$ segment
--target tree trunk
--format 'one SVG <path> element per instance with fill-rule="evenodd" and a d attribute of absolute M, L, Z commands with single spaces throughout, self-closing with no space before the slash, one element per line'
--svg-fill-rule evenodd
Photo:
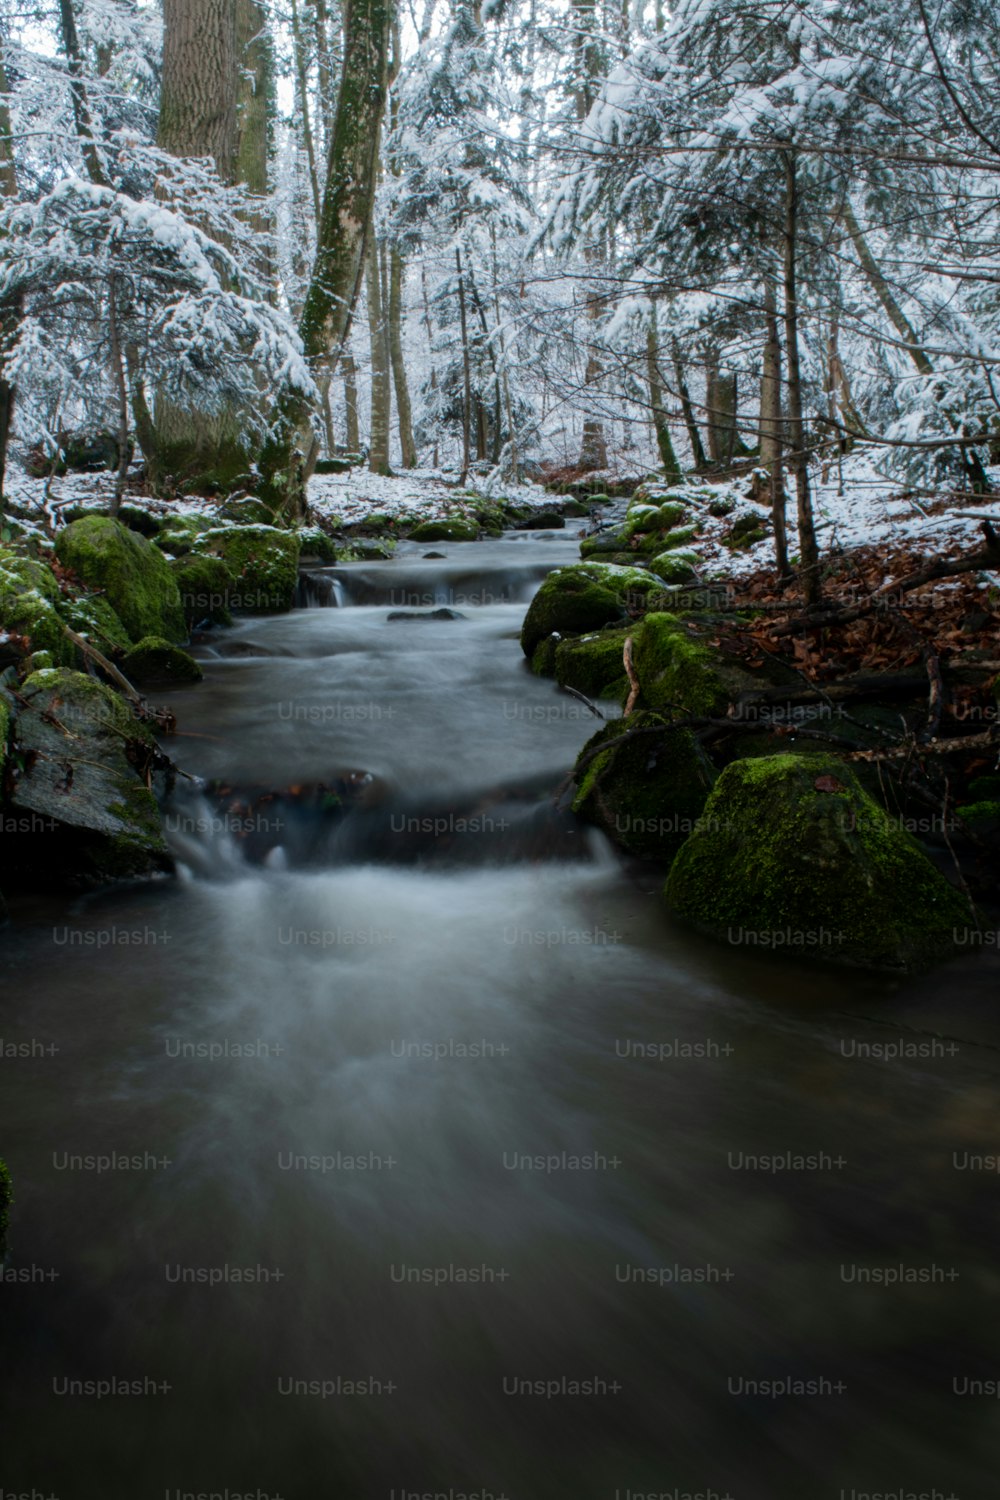
<path fill-rule="evenodd" d="M 471 438 L 471 369 L 466 306 L 465 285 L 460 250 L 456 247 L 455 253 L 458 281 L 461 338 L 463 358 L 463 376 L 462 469 L 460 482 L 464 484 L 467 479 L 470 466 Z"/>
<path fill-rule="evenodd" d="M 116 517 L 120 513 L 129 464 L 129 402 L 125 363 L 120 337 L 117 302 L 117 278 L 114 271 L 109 278 L 108 309 L 112 374 L 117 396 L 118 410 L 118 426 L 117 435 L 119 447 L 118 463 L 110 513 Z"/>
<path fill-rule="evenodd" d="M 328 360 L 332 369 L 336 367 L 349 333 L 364 271 L 366 242 L 375 190 L 380 133 L 386 95 L 393 0 L 346 0 L 344 22 L 344 61 L 331 142 L 315 264 L 300 323 L 300 333 L 308 360 Z M 316 444 L 311 421 L 311 403 L 301 392 L 285 390 L 276 416 L 275 433 L 261 453 L 262 491 L 274 506 L 293 516 L 305 512 L 305 485 L 315 463 Z"/>
<path fill-rule="evenodd" d="M 425 324 L 427 335 L 430 364 L 429 386 L 432 392 L 436 392 L 438 384 L 433 356 L 434 346 L 434 336 L 427 285 L 426 268 L 422 263 L 421 268 L 421 282 Z M 437 434 L 439 429 L 436 421 L 434 427 L 435 435 L 432 458 L 432 462 L 435 469 L 439 467 L 440 454 Z"/>
<path fill-rule="evenodd" d="M 390 353 L 396 398 L 397 414 L 403 468 L 417 468 L 417 455 L 412 426 L 412 413 L 402 341 L 402 298 L 404 267 L 402 255 L 394 245 L 390 252 L 388 333 Z"/>
<path fill-rule="evenodd" d="M 659 367 L 659 355 L 655 305 L 651 310 L 647 328 L 646 345 L 647 376 L 649 386 L 651 414 L 657 445 L 667 481 L 672 483 L 681 480 L 682 473 L 673 448 L 671 435 L 663 402 L 663 395 Z"/>
<path fill-rule="evenodd" d="M 296 0 L 291 0 L 291 12 L 297 100 L 300 118 L 303 144 L 305 150 L 317 231 L 321 214 L 321 199 L 313 133 L 311 122 L 306 55 Z"/>
<path fill-rule="evenodd" d="M 370 243 L 366 266 L 366 285 L 371 356 L 371 412 L 369 468 L 372 473 L 386 475 L 390 473 L 391 382 L 389 352 L 378 241 L 373 237 Z"/>
<path fill-rule="evenodd" d="M 578 123 L 585 121 L 596 99 L 604 66 L 597 12 L 596 0 L 572 0 L 573 19 L 575 28 L 574 57 L 574 103 Z M 607 445 L 602 422 L 594 416 L 586 416 L 583 425 L 579 463 L 581 469 L 590 471 L 607 469 Z M 600 381 L 602 366 L 596 346 L 592 342 L 588 347 L 584 381 L 585 389 Z M 599 321 L 601 314 L 601 298 L 596 288 L 591 287 L 586 298 L 586 319 L 592 327 Z M 599 245 L 586 245 L 583 256 L 588 263 L 596 264 L 602 259 Z"/>
<path fill-rule="evenodd" d="M 694 413 L 693 405 L 684 373 L 679 347 L 675 338 L 672 347 L 672 359 L 683 416 L 692 452 L 693 461 L 696 472 L 703 472 L 709 467 L 700 432 Z"/>
<path fill-rule="evenodd" d="M 790 465 L 795 476 L 796 486 L 800 571 L 806 603 L 812 605 L 820 601 L 819 554 L 812 511 L 803 415 L 798 329 L 797 256 L 798 222 L 798 192 L 796 159 L 793 151 L 784 151 L 785 182 L 785 239 L 784 262 L 785 335 L 787 368 L 788 413 L 787 424 Z"/>
<path fill-rule="evenodd" d="M 70 78 L 70 90 L 76 134 L 81 144 L 87 173 L 94 184 L 107 187 L 108 183 L 98 150 L 83 73 L 83 61 L 78 37 L 73 0 L 59 0 L 61 36 Z"/>
<path fill-rule="evenodd" d="M 781 391 L 782 379 L 781 343 L 774 283 L 768 278 L 764 290 L 764 308 L 766 335 L 763 357 L 760 400 L 760 465 L 768 474 L 776 563 L 780 578 L 787 579 L 790 572 L 788 561 L 783 451 L 783 417 Z"/>
<path fill-rule="evenodd" d="M 268 192 L 274 117 L 274 54 L 265 11 L 259 0 L 236 0 L 236 31 L 235 40 L 238 75 L 236 102 L 236 180 L 242 183 L 254 194 L 263 198 Z M 262 233 L 271 234 L 273 227 L 269 213 L 261 212 L 252 220 Z"/>
<path fill-rule="evenodd" d="M 341 368 L 343 372 L 345 395 L 345 435 L 347 451 L 356 455 L 360 450 L 360 440 L 356 375 L 356 365 L 352 354 L 346 351 L 341 358 Z"/>
<path fill-rule="evenodd" d="M 0 519 L 4 511 L 4 492 L 7 456 L 15 402 L 15 389 L 4 373 L 7 358 L 18 331 L 19 309 L 15 306 L 4 306 L 0 312 Z M 17 197 L 18 186 L 8 102 L 9 87 L 3 51 L 0 42 L 0 198 L 8 199 Z"/>
<path fill-rule="evenodd" d="M 237 0 L 164 0 L 163 68 L 157 144 L 178 158 L 210 156 L 220 177 L 227 183 L 235 180 L 240 143 L 237 103 L 240 81 L 240 60 L 237 39 Z M 153 450 L 145 454 L 154 487 L 165 491 L 178 484 L 197 490 L 223 491 L 248 474 L 251 457 L 244 445 L 240 412 L 226 408 L 211 413 L 178 404 L 158 390 L 153 415 Z M 245 159 L 251 162 L 256 148 L 252 129 L 247 136 Z M 243 16 L 244 33 L 255 23 L 249 11 Z M 266 99 L 259 101 L 265 110 L 264 167 L 266 175 Z M 259 162 L 253 167 L 259 178 Z"/>

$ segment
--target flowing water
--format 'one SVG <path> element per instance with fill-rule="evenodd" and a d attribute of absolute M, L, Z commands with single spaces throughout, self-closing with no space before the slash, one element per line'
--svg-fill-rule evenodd
<path fill-rule="evenodd" d="M 997 1026 L 995 958 L 971 954 L 930 978 L 902 984 L 815 971 L 704 943 L 668 922 L 660 905 L 661 872 L 623 865 L 599 836 L 556 807 L 552 795 L 596 721 L 584 705 L 528 672 L 516 639 L 525 604 L 547 569 L 577 556 L 567 533 L 440 547 L 442 561 L 405 546 L 392 562 L 332 569 L 308 591 L 340 604 L 245 622 L 201 647 L 207 682 L 172 699 L 182 733 L 168 748 L 192 774 L 266 789 L 337 780 L 357 793 L 344 820 L 285 819 L 280 806 L 256 805 L 265 852 L 253 863 L 218 804 L 181 791 L 167 816 L 181 878 L 64 902 L 22 897 L 2 941 L 2 1147 L 17 1184 L 9 1255 L 1 1287 L 7 1418 L 0 1454 L 2 1491 L 121 1499 L 210 1492 L 286 1498 L 488 1494 L 526 1500 L 703 1493 L 743 1500 L 916 1490 L 973 1500 L 996 1494 L 998 1226 Z M 460 618 L 389 620 L 391 612 L 446 608 Z"/>

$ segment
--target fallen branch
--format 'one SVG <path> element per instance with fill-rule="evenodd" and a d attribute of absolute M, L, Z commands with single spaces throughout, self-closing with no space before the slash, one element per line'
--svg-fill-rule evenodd
<path fill-rule="evenodd" d="M 633 640 L 630 635 L 624 643 L 623 656 L 623 662 L 630 685 L 630 692 L 623 711 L 623 717 L 627 718 L 633 712 L 640 693 L 640 682 L 633 661 Z"/>
<path fill-rule="evenodd" d="M 143 704 L 143 699 L 136 689 L 112 662 L 82 636 L 67 626 L 64 627 L 66 635 L 85 656 L 93 660 L 117 685 L 133 704 Z"/>

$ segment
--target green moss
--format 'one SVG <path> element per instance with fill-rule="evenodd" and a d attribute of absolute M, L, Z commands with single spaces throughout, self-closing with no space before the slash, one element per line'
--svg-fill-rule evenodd
<path fill-rule="evenodd" d="M 6 762 L 7 746 L 11 723 L 11 711 L 6 698 L 0 697 L 0 788 L 2 788 L 4 767 Z"/>
<path fill-rule="evenodd" d="M 639 711 L 622 720 L 604 726 L 583 748 L 581 761 L 604 742 L 618 738 L 627 731 L 660 727 L 661 735 L 641 735 L 597 756 L 583 768 L 573 806 L 575 812 L 600 826 L 616 844 L 635 855 L 669 863 L 692 832 L 701 826 L 702 814 L 715 777 L 711 764 L 688 729 L 673 729 L 659 715 Z"/>
<path fill-rule="evenodd" d="M 417 542 L 446 541 L 452 542 L 475 541 L 478 535 L 478 526 L 472 521 L 456 519 L 425 521 L 409 532 L 409 540 Z"/>
<path fill-rule="evenodd" d="M 552 659 L 553 674 L 560 685 L 573 688 L 589 697 L 609 697 L 620 698 L 627 680 L 623 663 L 624 643 L 628 636 L 628 630 L 610 630 L 605 632 L 561 641 L 556 644 Z"/>
<path fill-rule="evenodd" d="M 218 518 L 242 525 L 270 525 L 273 519 L 272 513 L 263 502 L 247 497 L 229 499 L 219 506 L 217 512 Z"/>
<path fill-rule="evenodd" d="M 154 544 L 167 554 L 177 557 L 190 553 L 198 537 L 212 528 L 213 522 L 205 516 L 172 516 L 169 523 L 156 537 Z"/>
<path fill-rule="evenodd" d="M 142 639 L 126 654 L 122 662 L 122 670 L 130 681 L 139 687 L 166 687 L 202 681 L 203 674 L 197 661 L 186 652 L 161 638 L 150 636 Z"/>
<path fill-rule="evenodd" d="M 332 537 L 318 527 L 300 529 L 299 534 L 301 555 L 318 557 L 325 564 L 334 564 L 340 559 L 341 551 Z"/>
<path fill-rule="evenodd" d="M 970 780 L 968 787 L 969 800 L 973 803 L 1000 799 L 1000 775 L 990 774 L 976 777 Z"/>
<path fill-rule="evenodd" d="M 132 639 L 139 639 L 146 634 L 160 634 L 173 641 L 184 640 L 187 634 L 177 586 L 168 564 L 161 552 L 144 538 L 109 518 L 93 516 L 73 523 L 60 534 L 56 548 L 60 561 L 75 572 L 90 588 L 102 590 Z"/>
<path fill-rule="evenodd" d="M 912 838 L 865 792 L 852 771 L 836 757 L 794 754 L 733 762 L 722 774 L 704 810 L 704 823 L 679 850 L 664 892 L 671 908 L 698 928 L 731 943 L 819 958 L 827 962 L 888 970 L 919 969 L 954 950 L 957 931 L 967 929 L 970 916 L 966 902 L 935 869 Z"/>
<path fill-rule="evenodd" d="M 565 634 L 581 634 L 599 629 L 606 624 L 625 619 L 630 609 L 640 609 L 650 590 L 662 585 L 654 576 L 636 568 L 618 567 L 601 563 L 583 563 L 553 571 L 544 581 L 529 606 L 521 631 L 521 644 L 526 656 L 532 657 L 539 642 L 554 632 Z"/>
<path fill-rule="evenodd" d="M 531 669 L 534 675 L 538 676 L 553 677 L 555 673 L 555 653 L 559 643 L 559 638 L 553 634 L 542 639 L 536 646 L 531 658 Z"/>
<path fill-rule="evenodd" d="M 131 641 L 129 635 L 115 611 L 103 595 L 84 594 L 73 598 L 64 598 L 60 608 L 62 619 L 77 633 L 84 636 L 103 652 L 116 648 L 129 648 Z"/>
<path fill-rule="evenodd" d="M 1000 834 L 1000 800 L 984 800 L 979 802 L 960 805 L 957 809 L 957 813 L 966 829 L 978 837 L 994 841 Z"/>
<path fill-rule="evenodd" d="M 9 634 L 26 637 L 32 651 L 49 651 L 56 663 L 68 665 L 75 660 L 75 649 L 67 638 L 59 611 L 61 596 L 58 584 L 52 571 L 43 562 L 3 547 L 0 551 L 0 628 Z"/>
<path fill-rule="evenodd" d="M 651 559 L 651 568 L 667 583 L 683 583 L 691 581 L 695 578 L 695 570 L 700 560 L 697 553 L 689 550 L 663 552 Z"/>
<path fill-rule="evenodd" d="M 740 685 L 749 685 L 749 677 L 741 684 L 739 671 L 726 667 L 718 651 L 699 636 L 697 626 L 668 613 L 652 613 L 644 619 L 637 633 L 634 660 L 641 687 L 642 705 L 662 713 L 678 711 L 711 717 L 724 712 L 731 697 Z"/>
<path fill-rule="evenodd" d="M 172 559 L 170 566 L 178 585 L 182 608 L 189 628 L 205 622 L 224 625 L 232 623 L 228 604 L 229 596 L 233 591 L 235 580 L 230 568 L 222 558 L 192 554 Z"/>
<path fill-rule="evenodd" d="M 662 538 L 661 546 L 664 551 L 669 551 L 684 547 L 698 535 L 698 526 L 690 525 L 666 532 Z"/>
<path fill-rule="evenodd" d="M 252 613 L 269 613 L 284 612 L 291 609 L 297 583 L 300 540 L 298 533 L 269 526 L 240 526 L 225 528 L 214 528 L 200 536 L 196 545 L 197 553 L 221 556 L 235 579 L 230 600 L 232 607 Z"/>

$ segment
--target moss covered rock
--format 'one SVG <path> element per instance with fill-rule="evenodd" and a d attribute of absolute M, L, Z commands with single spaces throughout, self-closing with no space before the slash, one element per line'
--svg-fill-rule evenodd
<path fill-rule="evenodd" d="M 65 598 L 60 607 L 61 616 L 74 631 L 88 639 L 99 650 L 105 653 L 116 648 L 127 649 L 131 644 L 131 638 L 115 611 L 103 595 L 82 594 L 74 598 Z"/>
<path fill-rule="evenodd" d="M 669 584 L 692 582 L 696 577 L 696 568 L 701 560 L 695 552 L 684 549 L 675 551 L 665 551 L 653 557 L 651 564 L 654 571 Z"/>
<path fill-rule="evenodd" d="M 58 584 L 51 570 L 43 562 L 3 547 L 0 551 L 0 629 L 7 634 L 27 639 L 31 649 L 51 652 L 55 662 L 68 665 L 75 659 L 75 650 L 67 638 L 59 608 L 61 597 Z"/>
<path fill-rule="evenodd" d="M 170 869 L 171 865 L 164 841 L 157 804 L 141 773 L 152 760 L 156 746 L 149 728 L 138 720 L 120 695 L 84 674 L 64 669 L 35 672 L 22 684 L 13 740 L 20 771 L 11 796 L 13 806 L 39 815 L 48 831 L 11 835 L 13 866 L 26 868 L 49 883 L 87 884 Z"/>
<path fill-rule="evenodd" d="M 139 639 L 148 634 L 159 634 L 172 641 L 185 640 L 187 633 L 176 582 L 165 558 L 159 550 L 142 536 L 106 517 L 92 516 L 70 524 L 60 535 L 55 549 L 60 561 L 75 572 L 91 589 L 101 589 L 132 639 Z"/>
<path fill-rule="evenodd" d="M 297 584 L 300 538 L 298 533 L 271 526 L 236 526 L 210 529 L 198 538 L 195 552 L 222 557 L 235 579 L 230 602 L 233 608 L 252 613 L 280 613 L 291 609 Z"/>
<path fill-rule="evenodd" d="M 561 634 L 581 634 L 600 629 L 603 625 L 626 618 L 630 609 L 640 609 L 651 590 L 663 587 L 662 580 L 643 570 L 600 563 L 583 563 L 553 571 L 544 581 L 529 606 L 521 631 L 521 644 L 526 656 L 532 657 L 539 642 L 554 632 Z"/>
<path fill-rule="evenodd" d="M 679 711 L 697 715 L 712 716 L 722 713 L 733 697 L 754 685 L 751 676 L 726 660 L 718 649 L 709 644 L 711 631 L 670 613 L 652 613 L 644 619 L 637 633 L 634 651 L 635 668 L 640 681 L 642 705 L 658 712 Z"/>
<path fill-rule="evenodd" d="M 581 766 L 573 810 L 603 829 L 615 843 L 637 856 L 670 862 L 688 837 L 702 825 L 702 814 L 716 775 L 711 764 L 689 730 L 672 727 L 657 714 L 639 712 L 603 727 L 585 746 L 579 759 Z M 625 732 L 655 730 L 657 734 L 640 734 L 584 762 L 602 743 L 620 738 Z"/>
<path fill-rule="evenodd" d="M 206 516 L 176 515 L 171 517 L 169 523 L 156 537 L 155 544 L 158 548 L 173 557 L 179 557 L 190 553 L 200 535 L 213 528 L 213 522 Z"/>
<path fill-rule="evenodd" d="M 314 558 L 325 564 L 336 564 L 341 558 L 343 549 L 339 548 L 334 539 L 318 527 L 301 528 L 299 532 L 300 544 L 300 559 Z"/>
<path fill-rule="evenodd" d="M 554 642 L 551 673 L 562 686 L 573 688 L 589 697 L 621 697 L 627 682 L 623 661 L 624 644 L 628 634 L 628 630 L 614 629 L 599 633 Z"/>
<path fill-rule="evenodd" d="M 478 533 L 478 526 L 472 521 L 457 519 L 425 521 L 409 532 L 409 540 L 419 542 L 442 541 L 458 542 L 476 540 Z"/>
<path fill-rule="evenodd" d="M 234 589 L 235 579 L 227 563 L 219 557 L 189 553 L 171 560 L 170 565 L 179 589 L 182 608 L 189 628 L 206 623 L 226 625 L 231 623 L 229 598 Z"/>
<path fill-rule="evenodd" d="M 122 670 L 129 680 L 138 687 L 157 688 L 184 685 L 201 681 L 203 674 L 198 662 L 185 651 L 158 637 L 151 636 L 145 638 L 132 647 L 122 661 Z"/>
<path fill-rule="evenodd" d="M 885 970 L 915 971 L 949 955 L 971 920 L 967 902 L 936 870 L 913 839 L 865 792 L 851 770 L 835 757 L 797 754 L 734 762 L 724 770 L 705 808 L 703 823 L 678 852 L 664 891 L 671 909 L 701 930 L 728 943 L 819 958 L 830 963 Z"/>

